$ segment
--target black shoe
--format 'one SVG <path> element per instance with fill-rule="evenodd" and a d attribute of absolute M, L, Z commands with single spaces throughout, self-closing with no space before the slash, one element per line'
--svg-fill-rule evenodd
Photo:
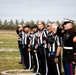
<path fill-rule="evenodd" d="M 19 64 L 22 64 L 22 62 L 19 62 Z"/>
<path fill-rule="evenodd" d="M 36 72 L 36 75 L 43 75 L 38 72 Z"/>
<path fill-rule="evenodd" d="M 42 75 L 40 74 L 35 74 L 38 75 Z"/>
<path fill-rule="evenodd" d="M 37 74 L 35 75 L 39 75 L 41 74 Z"/>

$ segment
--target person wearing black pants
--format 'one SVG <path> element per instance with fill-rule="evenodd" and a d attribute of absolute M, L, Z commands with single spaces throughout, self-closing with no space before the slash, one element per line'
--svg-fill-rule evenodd
<path fill-rule="evenodd" d="M 48 66 L 48 75 L 61 75 L 61 69 L 60 71 L 61 67 L 60 69 L 61 64 L 60 66 L 61 61 L 60 63 L 61 58 L 60 60 L 60 55 L 61 45 L 60 40 L 58 35 L 56 35 L 56 32 L 58 25 L 57 23 L 48 23 L 47 26 L 48 33 L 47 36 L 48 50 L 47 54 Z"/>
<path fill-rule="evenodd" d="M 46 70 L 45 57 L 43 44 L 44 38 L 47 37 L 47 32 L 45 28 L 44 27 L 45 25 L 43 21 L 38 21 L 38 29 L 39 29 L 37 37 L 38 37 L 38 49 L 37 53 L 38 51 L 39 64 L 39 72 L 43 75 L 47 74 L 46 73 Z"/>
<path fill-rule="evenodd" d="M 23 29 L 22 25 L 18 25 L 18 30 L 17 28 L 16 32 L 18 35 L 18 45 L 20 52 L 20 56 L 21 56 L 19 64 L 25 63 L 24 62 L 23 52 L 22 48 L 23 50 L 22 45 L 22 39 L 21 41 L 22 37 L 22 33 Z"/>
<path fill-rule="evenodd" d="M 23 69 L 29 69 L 29 60 L 28 49 L 28 45 L 25 45 L 23 50 L 24 58 L 24 66 L 27 66 Z"/>
<path fill-rule="evenodd" d="M 23 50 L 24 60 L 24 64 L 25 68 L 23 69 L 29 69 L 29 55 L 28 48 L 30 47 L 28 47 L 30 40 L 29 41 L 30 31 L 30 27 L 31 26 L 27 25 L 25 26 L 24 26 L 22 34 L 22 40 Z M 30 58 L 31 58 L 31 57 L 30 56 Z"/>
<path fill-rule="evenodd" d="M 32 40 L 31 47 L 33 59 L 32 60 L 34 64 L 33 65 L 34 67 L 33 72 L 38 73 L 39 71 L 39 63 L 38 59 L 37 46 L 38 48 L 37 44 L 38 40 L 37 42 L 38 29 L 36 23 L 32 28 L 32 34 L 30 35 Z"/>

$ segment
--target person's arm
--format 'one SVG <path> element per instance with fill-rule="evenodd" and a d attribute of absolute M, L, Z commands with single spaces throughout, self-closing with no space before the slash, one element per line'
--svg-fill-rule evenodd
<path fill-rule="evenodd" d="M 58 46 L 56 50 L 55 58 L 55 62 L 58 63 L 58 59 L 61 51 L 61 45 L 59 37 L 57 37 L 57 41 L 56 41 Z"/>
<path fill-rule="evenodd" d="M 54 56 L 59 56 L 61 49 L 61 47 L 59 45 L 57 48 L 56 55 Z"/>
<path fill-rule="evenodd" d="M 60 62 L 58 60 L 60 53 L 61 49 L 60 45 L 58 48 L 57 46 L 57 49 L 54 61 L 56 62 L 54 63 L 56 63 Z"/>
<path fill-rule="evenodd" d="M 19 36 L 19 30 L 17 28 L 16 32 Z"/>

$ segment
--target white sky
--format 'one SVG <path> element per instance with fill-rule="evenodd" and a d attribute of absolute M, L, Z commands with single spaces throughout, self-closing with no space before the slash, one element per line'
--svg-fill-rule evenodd
<path fill-rule="evenodd" d="M 23 19 L 25 21 L 35 20 L 33 21 L 42 20 L 47 21 L 49 19 L 51 21 L 57 21 L 57 20 L 61 21 L 64 19 L 62 18 L 67 18 L 72 19 L 76 21 L 76 8 L 75 10 L 76 6 L 76 0 L 0 0 L 0 18 L 3 22 L 5 19 L 9 21 L 10 20 L 12 19 L 13 20 L 17 19 L 21 21 Z"/>

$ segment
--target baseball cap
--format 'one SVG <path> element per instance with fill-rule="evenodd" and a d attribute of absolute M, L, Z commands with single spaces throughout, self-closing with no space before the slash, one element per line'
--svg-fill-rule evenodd
<path fill-rule="evenodd" d="M 37 25 L 35 23 L 32 28 L 37 28 Z"/>

